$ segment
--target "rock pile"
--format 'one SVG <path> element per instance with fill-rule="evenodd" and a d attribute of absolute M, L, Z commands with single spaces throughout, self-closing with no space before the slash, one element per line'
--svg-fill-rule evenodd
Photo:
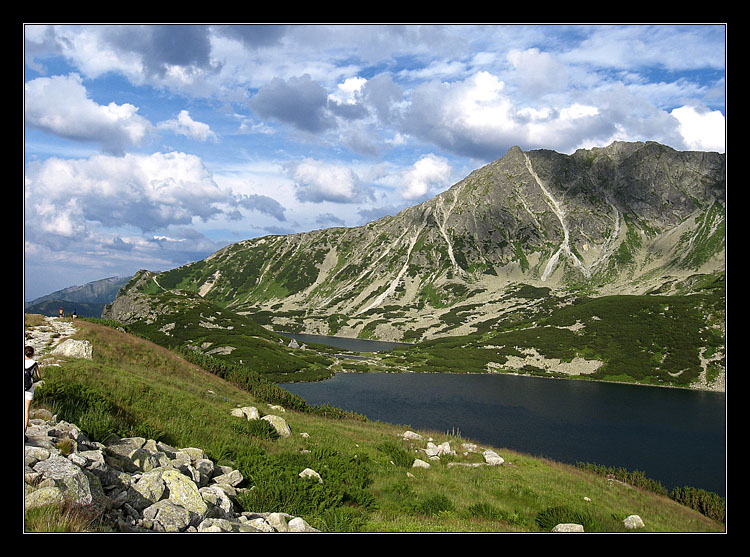
<path fill-rule="evenodd" d="M 425 446 L 417 450 L 424 453 L 429 461 L 440 461 L 440 457 L 446 455 L 457 455 L 456 449 L 452 449 L 449 442 L 444 442 L 438 445 L 435 444 L 432 439 L 428 439 Z M 499 466 L 504 464 L 505 460 L 492 450 L 487 449 L 481 453 L 484 458 L 484 462 L 463 463 L 464 462 L 449 462 L 447 466 L 468 466 L 475 467 L 488 465 L 489 466 Z M 406 431 L 401 436 L 402 439 L 411 443 L 426 441 L 421 434 L 410 431 Z M 461 449 L 464 455 L 478 452 L 478 447 L 472 443 L 461 443 Z M 412 467 L 417 468 L 430 468 L 430 463 L 418 458 L 414 460 Z"/>
<path fill-rule="evenodd" d="M 237 470 L 215 464 L 198 448 L 174 448 L 156 441 L 139 437 L 114 439 L 104 444 L 88 440 L 78 427 L 48 415 L 32 418 L 25 448 L 25 503 L 27 509 L 67 500 L 83 505 L 92 505 L 103 514 L 107 522 L 123 532 L 318 532 L 301 518 L 280 512 L 274 513 L 237 512 L 235 505 L 237 496 L 247 489 L 242 474 Z"/>

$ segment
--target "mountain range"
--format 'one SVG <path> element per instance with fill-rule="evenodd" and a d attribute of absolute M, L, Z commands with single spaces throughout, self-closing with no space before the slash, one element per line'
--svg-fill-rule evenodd
<path fill-rule="evenodd" d="M 459 304 L 486 304 L 502 296 L 511 285 L 524 284 L 559 291 L 611 294 L 671 293 L 689 291 L 696 277 L 725 271 L 725 156 L 717 153 L 680 152 L 656 143 L 615 143 L 602 149 L 580 150 L 569 156 L 546 150 L 523 152 L 515 146 L 502 158 L 478 170 L 429 201 L 357 228 L 333 228 L 285 236 L 268 236 L 234 243 L 205 259 L 159 274 L 158 283 L 164 288 L 193 292 L 234 312 L 254 315 L 277 327 L 313 333 L 364 336 L 393 340 L 413 339 L 416 329 L 423 329 L 420 339 L 440 336 L 439 316 Z M 372 326 L 377 317 L 386 322 Z"/>
<path fill-rule="evenodd" d="M 723 365 L 726 185 L 726 155 L 708 152 L 680 152 L 655 142 L 616 142 L 604 148 L 582 149 L 567 155 L 548 150 L 523 151 L 514 146 L 502 158 L 479 169 L 432 199 L 360 227 L 326 229 L 289 235 L 254 238 L 229 245 L 205 259 L 161 273 L 139 273 L 102 315 L 126 323 L 160 321 L 161 330 L 175 327 L 173 307 L 200 306 L 204 324 L 207 313 L 248 317 L 270 330 L 411 342 L 438 350 L 460 337 L 462 350 L 478 349 L 476 364 L 460 366 L 471 371 L 506 369 L 561 373 L 562 366 L 584 361 L 574 374 L 601 374 L 601 378 L 638 377 L 661 382 L 692 384 L 700 377 L 724 375 L 708 368 Z M 639 340 L 643 361 L 635 371 L 612 347 L 638 332 L 657 336 Z M 413 353 L 400 364 L 432 371 L 437 364 L 434 356 Z M 664 331 L 680 328 L 680 340 L 662 338 Z M 524 329 L 525 338 L 501 339 L 499 335 L 517 334 Z M 554 329 L 555 336 L 541 340 L 540 334 Z M 617 330 L 620 338 L 600 344 Z M 556 319 L 558 325 L 541 327 L 542 322 Z M 439 359 L 448 366 L 451 355 Z M 574 336 L 560 340 L 563 331 Z"/>
<path fill-rule="evenodd" d="M 71 286 L 25 303 L 25 312 L 34 313 L 50 316 L 57 316 L 60 308 L 68 315 L 75 311 L 77 315 L 84 317 L 100 317 L 105 305 L 112 302 L 120 289 L 129 281 L 131 277 L 119 277 L 115 276 L 98 280 L 81 285 Z"/>

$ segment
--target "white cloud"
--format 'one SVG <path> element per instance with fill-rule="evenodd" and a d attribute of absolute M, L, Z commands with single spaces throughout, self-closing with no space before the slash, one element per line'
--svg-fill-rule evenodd
<path fill-rule="evenodd" d="M 367 81 L 365 78 L 357 77 L 346 78 L 344 82 L 339 84 L 333 93 L 329 94 L 329 98 L 341 104 L 354 104 L 357 102 L 357 98 Z"/>
<path fill-rule="evenodd" d="M 158 129 L 163 129 L 201 141 L 217 141 L 217 137 L 208 124 L 193 120 L 187 110 L 181 110 L 177 118 L 172 120 L 163 121 L 158 124 Z"/>
<path fill-rule="evenodd" d="M 515 70 L 515 77 L 521 90 L 526 95 L 537 96 L 552 91 L 562 90 L 568 86 L 568 77 L 567 70 L 564 65 L 547 52 L 540 52 L 537 47 L 523 51 L 514 49 L 508 52 L 507 58 Z"/>
<path fill-rule="evenodd" d="M 725 152 L 725 116 L 719 111 L 700 110 L 692 106 L 682 106 L 671 111 L 671 115 L 679 121 L 679 130 L 685 142 L 687 148 L 691 150 L 700 150 Z"/>
<path fill-rule="evenodd" d="M 452 168 L 446 160 L 432 154 L 423 157 L 414 164 L 413 167 L 404 173 L 401 192 L 402 197 L 409 200 L 423 199 L 430 195 L 434 195 L 451 184 Z"/>
<path fill-rule="evenodd" d="M 321 202 L 328 201 L 339 203 L 353 203 L 362 201 L 369 197 L 369 193 L 353 170 L 347 166 L 323 162 L 308 158 L 293 166 L 289 175 L 295 184 L 297 198 L 301 201 Z"/>
<path fill-rule="evenodd" d="M 95 228 L 131 227 L 145 232 L 159 230 L 174 225 L 188 225 L 196 218 L 207 220 L 222 212 L 220 204 L 231 204 L 234 200 L 230 192 L 219 188 L 198 157 L 182 153 L 156 153 L 150 156 L 130 155 L 119 157 L 100 155 L 83 160 L 50 159 L 31 167 L 28 174 L 26 208 L 31 226 L 28 231 L 35 237 L 38 230 L 57 236 L 83 236 Z"/>
<path fill-rule="evenodd" d="M 549 148 L 553 145 L 560 150 L 570 149 L 594 133 L 601 134 L 603 125 L 600 111 L 593 105 L 560 99 L 560 105 L 520 106 L 505 90 L 504 82 L 488 72 L 479 72 L 463 81 L 451 83 L 431 83 L 417 86 L 404 120 L 404 131 L 453 153 L 485 160 L 493 160 L 503 155 L 511 145 L 519 145 L 525 148 Z"/>
<path fill-rule="evenodd" d="M 108 152 L 120 154 L 127 148 L 140 144 L 146 137 L 153 126 L 138 114 L 138 108 L 128 103 L 119 105 L 113 102 L 106 105 L 100 105 L 88 98 L 87 92 L 79 75 L 73 74 L 66 76 L 57 76 L 49 78 L 37 78 L 25 84 L 25 118 L 28 125 L 58 136 L 75 140 L 99 143 Z"/>

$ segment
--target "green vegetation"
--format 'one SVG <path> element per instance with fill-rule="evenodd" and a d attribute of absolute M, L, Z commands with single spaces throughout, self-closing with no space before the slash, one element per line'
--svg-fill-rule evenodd
<path fill-rule="evenodd" d="M 675 487 L 669 494 L 670 498 L 684 505 L 696 510 L 702 514 L 721 522 L 725 521 L 725 502 L 723 498 L 714 493 L 691 487 Z M 619 481 L 661 495 L 667 495 L 667 490 L 659 482 L 649 478 L 641 471 L 629 471 L 623 468 L 608 467 L 590 463 L 576 463 L 577 467 L 605 476 L 611 481 Z"/>
<path fill-rule="evenodd" d="M 478 453 L 460 454 L 433 464 L 429 469 L 410 468 L 410 462 L 421 454 L 420 445 L 405 441 L 399 436 L 409 427 L 373 422 L 336 409 L 314 407 L 278 387 L 254 370 L 188 349 L 177 353 L 120 330 L 91 321 L 79 320 L 80 332 L 75 336 L 94 343 L 94 360 L 71 360 L 45 369 L 45 386 L 39 390 L 33 405 L 46 407 L 61 419 L 76 423 L 94 440 L 104 440 L 111 434 L 146 436 L 176 446 L 201 446 L 212 460 L 239 468 L 252 490 L 238 500 L 241 510 L 280 511 L 300 516 L 322 531 L 351 532 L 547 532 L 551 516 L 582 516 L 594 531 L 625 531 L 621 520 L 632 513 L 642 516 L 648 532 L 722 532 L 724 525 L 664 496 L 609 480 L 594 472 L 496 448 L 507 459 L 504 467 L 447 466 L 449 462 L 471 464 L 482 460 Z M 106 530 L 108 526 L 60 508 L 40 518 L 41 511 L 27 514 L 27 528 L 48 531 Z M 282 439 L 262 426 L 247 425 L 229 414 L 237 406 L 256 406 L 263 415 L 271 412 L 269 405 L 280 403 L 288 409 L 284 415 L 294 435 Z M 438 442 L 449 441 L 454 448 L 466 439 L 438 432 L 421 432 Z M 319 471 L 323 484 L 296 477 L 306 466 Z"/>
<path fill-rule="evenodd" d="M 523 358 L 531 350 L 550 360 L 570 362 L 575 358 L 601 362 L 601 366 L 594 372 L 575 379 L 623 381 L 655 385 L 688 386 L 699 378 L 703 370 L 701 358 L 721 354 L 724 346 L 722 327 L 725 311 L 723 277 L 706 282 L 700 293 L 687 296 L 608 296 L 596 298 L 581 297 L 564 299 L 549 295 L 549 290 L 523 286 L 512 292 L 513 296 L 533 302 L 507 314 L 475 325 L 477 332 L 468 335 L 444 337 L 422 342 L 415 346 L 399 348 L 382 357 L 383 363 L 390 363 L 417 372 L 485 373 L 491 363 L 494 371 L 510 371 L 564 378 L 563 373 L 530 365 L 519 370 L 507 364 L 510 357 Z M 441 317 L 448 330 L 463 322 L 477 306 L 455 306 Z M 725 365 L 722 357 L 708 365 L 709 380 L 719 374 Z"/>

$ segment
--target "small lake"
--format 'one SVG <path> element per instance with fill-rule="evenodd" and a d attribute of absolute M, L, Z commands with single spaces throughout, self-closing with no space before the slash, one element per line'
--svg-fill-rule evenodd
<path fill-rule="evenodd" d="M 313 383 L 280 384 L 283 388 L 302 397 L 311 405 L 328 404 L 365 415 L 370 419 L 424 429 L 458 433 L 466 439 L 566 463 L 587 462 L 641 471 L 670 490 L 676 486 L 691 486 L 726 495 L 726 415 L 725 394 L 690 390 L 571 380 L 558 380 L 500 374 L 484 375 L 403 373 L 366 373 L 362 374 L 338 374 L 329 380 Z"/>

